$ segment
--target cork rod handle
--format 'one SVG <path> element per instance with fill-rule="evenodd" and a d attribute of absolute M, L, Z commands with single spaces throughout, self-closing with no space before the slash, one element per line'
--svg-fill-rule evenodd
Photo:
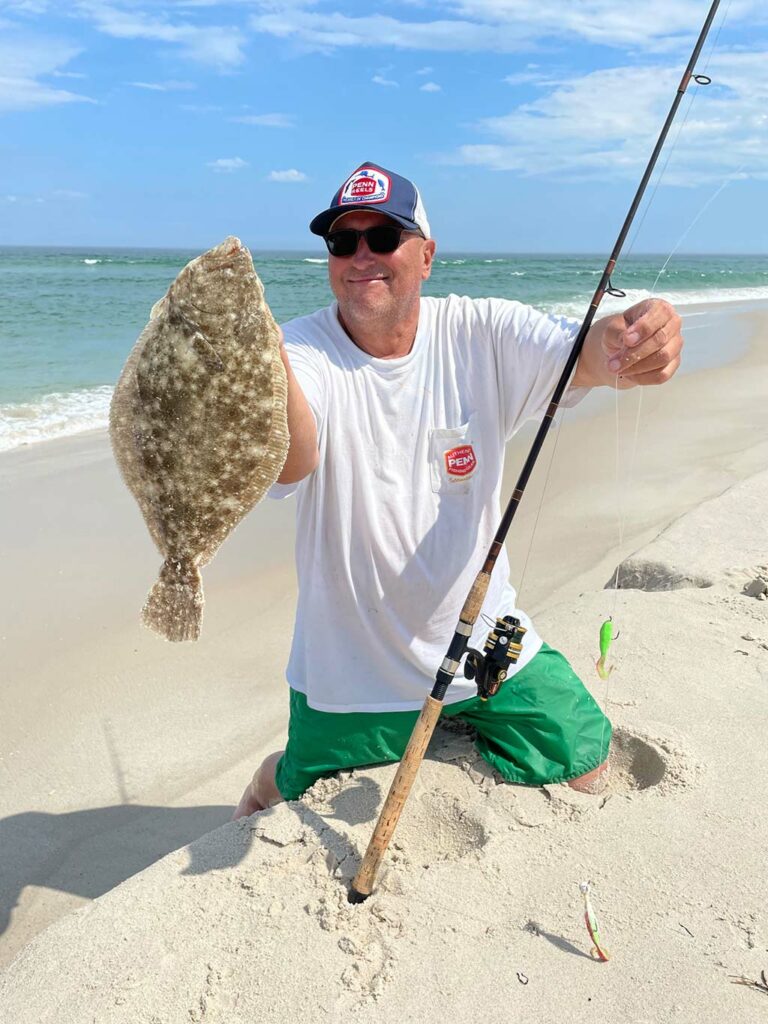
<path fill-rule="evenodd" d="M 349 899 L 352 903 L 362 902 L 371 894 L 379 867 L 395 829 L 441 712 L 442 702 L 429 696 L 423 706 L 381 812 L 375 829 L 360 867 L 352 883 Z"/>

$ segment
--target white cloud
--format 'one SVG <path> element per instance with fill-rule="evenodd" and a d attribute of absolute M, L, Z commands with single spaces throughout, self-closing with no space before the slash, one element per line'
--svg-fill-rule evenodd
<path fill-rule="evenodd" d="M 289 169 L 285 170 L 274 170 L 269 173 L 268 180 L 273 182 L 288 183 L 298 183 L 305 182 L 309 180 L 308 176 L 303 172 L 296 169 Z"/>
<path fill-rule="evenodd" d="M 434 93 L 442 91 L 441 86 L 434 82 L 431 81 L 426 83 L 420 87 L 420 91 L 426 91 L 424 92 Z"/>
<path fill-rule="evenodd" d="M 9 13 L 42 14 L 46 12 L 50 5 L 49 0 L 6 0 L 2 6 Z"/>
<path fill-rule="evenodd" d="M 171 22 L 165 15 L 155 16 L 141 9 L 139 4 L 131 3 L 126 8 L 96 0 L 77 0 L 76 11 L 90 20 L 98 30 L 109 36 L 126 39 L 144 39 L 177 44 L 181 47 L 184 55 L 197 62 L 223 69 L 239 66 L 246 59 L 243 50 L 244 38 L 239 28 L 210 25 L 196 25 L 186 22 Z"/>
<path fill-rule="evenodd" d="M 512 73 L 504 77 L 503 81 L 507 84 L 511 85 L 528 84 L 534 84 L 538 85 L 543 84 L 555 84 L 552 80 L 552 74 L 545 74 L 539 71 L 533 70 L 528 70 L 524 71 Z"/>
<path fill-rule="evenodd" d="M 281 113 L 270 113 L 258 115 L 246 115 L 230 117 L 228 121 L 250 125 L 283 128 L 291 128 L 295 126 L 295 120 L 293 115 Z"/>
<path fill-rule="evenodd" d="M 196 87 L 193 83 L 185 81 L 168 80 L 163 82 L 147 82 L 135 81 L 124 83 L 130 86 L 144 90 L 161 92 L 194 90 Z"/>
<path fill-rule="evenodd" d="M 430 66 L 426 66 L 416 71 L 416 75 L 423 76 L 428 75 L 432 73 L 434 69 Z"/>
<path fill-rule="evenodd" d="M 645 0 L 640 17 L 636 5 L 608 0 L 502 0 L 438 0 L 428 6 L 435 14 L 434 20 L 404 20 L 381 14 L 350 16 L 333 9 L 308 10 L 309 4 L 263 0 L 260 12 L 251 18 L 251 25 L 256 31 L 299 42 L 305 49 L 327 51 L 342 47 L 382 47 L 439 52 L 518 52 L 551 40 L 580 40 L 612 47 L 631 47 L 638 51 L 662 51 L 689 44 L 700 30 L 703 14 L 701 0 Z M 753 18 L 766 17 L 760 0 L 733 0 L 729 13 L 729 26 Z M 416 73 L 431 74 L 431 68 Z"/>
<path fill-rule="evenodd" d="M 387 78 L 380 74 L 377 74 L 372 77 L 371 81 L 375 84 L 386 87 L 398 87 L 399 83 L 393 80 Z"/>
<path fill-rule="evenodd" d="M 7 0 L 2 5 L 5 12 L 37 15 L 45 13 L 49 5 L 47 0 Z"/>
<path fill-rule="evenodd" d="M 679 82 L 679 71 L 668 67 L 619 67 L 594 72 L 562 83 L 533 102 L 520 105 L 507 115 L 480 120 L 476 128 L 491 141 L 461 146 L 452 159 L 462 163 L 518 172 L 522 176 L 545 175 L 572 179 L 636 179 L 647 162 Z M 768 177 L 768 83 L 762 70 L 768 63 L 768 52 L 721 52 L 713 57 L 708 69 L 716 84 L 705 88 L 689 85 L 693 105 L 678 136 L 682 115 L 672 130 L 665 154 L 672 154 L 664 176 L 665 184 L 690 185 L 721 181 L 729 176 Z"/>
<path fill-rule="evenodd" d="M 68 201 L 79 200 L 88 198 L 85 193 L 79 193 L 66 188 L 56 188 L 45 196 L 36 196 L 29 194 L 25 196 L 3 196 L 1 200 L 4 203 L 8 203 L 19 204 L 23 206 L 30 206 L 48 202 L 50 200 L 59 200 Z"/>
<path fill-rule="evenodd" d="M 248 162 L 239 157 L 232 158 L 220 158 L 210 162 L 206 165 L 217 172 L 228 173 L 234 172 L 242 169 L 248 166 Z"/>
<path fill-rule="evenodd" d="M 465 51 L 519 49 L 522 41 L 516 39 L 511 47 L 502 44 L 495 25 L 476 25 L 466 21 L 452 20 L 425 22 L 404 22 L 388 16 L 378 15 L 351 17 L 336 12 L 320 13 L 288 11 L 254 16 L 250 21 L 255 30 L 281 38 L 293 38 L 307 49 L 325 51 L 340 47 L 392 47 L 406 50 Z"/>
<path fill-rule="evenodd" d="M 0 76 L 0 111 L 19 110 L 28 110 L 43 106 L 47 106 L 73 102 L 95 102 L 89 98 L 64 90 L 53 89 L 35 80 L 26 78 L 14 78 L 7 76 Z"/>
<path fill-rule="evenodd" d="M 0 43 L 0 110 L 27 110 L 39 107 L 74 102 L 95 102 L 89 97 L 53 87 L 40 80 L 56 71 L 81 52 L 78 48 L 54 39 L 12 33 L 4 36 Z"/>
<path fill-rule="evenodd" d="M 14 204 L 19 203 L 24 205 L 37 204 L 42 204 L 49 200 L 60 201 L 80 201 L 89 198 L 86 193 L 79 191 L 67 189 L 55 189 L 43 196 L 31 194 L 20 195 L 16 194 L 6 195 L 2 197 L 2 201 Z"/>

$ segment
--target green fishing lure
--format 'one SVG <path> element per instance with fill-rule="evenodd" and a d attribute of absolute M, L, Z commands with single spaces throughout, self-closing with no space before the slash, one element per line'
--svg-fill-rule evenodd
<path fill-rule="evenodd" d="M 613 641 L 618 638 L 619 634 L 613 635 L 613 628 L 612 617 L 609 617 L 601 626 L 599 636 L 599 642 L 600 656 L 595 664 L 599 676 L 602 680 L 607 681 L 615 666 L 607 666 L 607 660 L 610 648 Z"/>
<path fill-rule="evenodd" d="M 597 919 L 590 898 L 590 882 L 582 882 L 579 887 L 584 899 L 584 918 L 587 929 L 593 944 L 593 948 L 590 954 L 596 959 L 606 963 L 610 958 L 610 955 L 603 944 L 600 937 Z"/>

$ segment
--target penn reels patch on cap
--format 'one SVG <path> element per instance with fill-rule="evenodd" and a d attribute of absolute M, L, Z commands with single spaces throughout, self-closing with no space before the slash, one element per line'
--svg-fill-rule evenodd
<path fill-rule="evenodd" d="M 375 168 L 369 167 L 361 167 L 347 181 L 343 187 L 339 199 L 339 205 L 346 205 L 358 203 L 368 204 L 375 203 L 384 203 L 389 199 L 391 191 L 391 180 L 388 175 Z"/>

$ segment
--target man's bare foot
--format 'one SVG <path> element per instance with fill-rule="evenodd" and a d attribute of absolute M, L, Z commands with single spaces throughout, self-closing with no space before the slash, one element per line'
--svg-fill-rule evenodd
<path fill-rule="evenodd" d="M 267 756 L 254 774 L 253 778 L 246 788 L 234 813 L 231 820 L 237 820 L 265 809 L 283 800 L 275 782 L 275 773 L 276 765 L 283 753 L 282 749 Z"/>
<path fill-rule="evenodd" d="M 568 781 L 568 785 L 575 790 L 591 794 L 595 794 L 602 792 L 606 779 L 602 777 L 608 766 L 607 761 L 590 772 Z"/>

